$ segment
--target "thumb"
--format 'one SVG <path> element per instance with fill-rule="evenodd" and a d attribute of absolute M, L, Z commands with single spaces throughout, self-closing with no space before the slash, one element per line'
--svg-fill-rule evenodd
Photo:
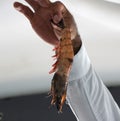
<path fill-rule="evenodd" d="M 67 10 L 63 3 L 58 1 L 56 2 L 55 2 L 53 7 L 54 9 L 54 11 L 53 22 L 57 24 L 63 19 L 63 15 Z"/>
<path fill-rule="evenodd" d="M 61 12 L 59 12 L 53 16 L 53 22 L 56 24 L 58 24 L 61 20 L 63 17 Z"/>

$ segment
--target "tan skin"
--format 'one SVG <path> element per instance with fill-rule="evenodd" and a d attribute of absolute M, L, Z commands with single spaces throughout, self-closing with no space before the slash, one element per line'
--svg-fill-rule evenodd
<path fill-rule="evenodd" d="M 62 29 L 55 24 L 58 24 L 64 17 L 64 21 L 68 21 L 67 22 L 69 25 L 71 32 L 72 37 L 71 37 L 73 41 L 73 46 L 75 54 L 77 53 L 81 46 L 81 42 L 82 44 L 80 37 L 79 37 L 76 25 L 72 15 L 70 13 L 62 3 L 57 1 L 53 3 L 48 0 L 25 0 L 33 9 L 32 11 L 28 6 L 21 4 L 23 3 L 16 2 L 14 3 L 14 7 L 19 11 L 25 15 L 28 19 L 30 21 L 31 25 L 36 33 L 45 41 L 50 44 L 54 46 L 56 46 L 59 42 L 60 37 L 61 39 L 61 31 Z M 50 21 L 52 20 L 54 23 L 54 24 Z"/>

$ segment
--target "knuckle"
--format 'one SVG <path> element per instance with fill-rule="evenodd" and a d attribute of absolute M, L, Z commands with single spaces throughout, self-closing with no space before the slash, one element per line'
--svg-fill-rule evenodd
<path fill-rule="evenodd" d="M 58 5 L 63 4 L 61 1 L 55 1 L 57 2 L 53 2 Z"/>

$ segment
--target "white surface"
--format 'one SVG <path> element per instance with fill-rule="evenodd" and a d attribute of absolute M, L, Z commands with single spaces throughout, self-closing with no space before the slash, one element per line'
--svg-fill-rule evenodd
<path fill-rule="evenodd" d="M 104 0 L 106 1 L 118 4 L 120 4 L 120 0 Z"/>
<path fill-rule="evenodd" d="M 41 40 L 33 31 L 27 19 L 22 15 L 15 10 L 12 5 L 15 0 L 5 0 L 0 2 L 0 44 L 0 97 L 5 97 L 24 94 L 33 93 L 44 91 L 49 89 L 52 76 L 48 74 L 48 70 L 49 71 L 53 62 L 51 58 L 51 54 L 53 56 L 52 47 Z M 116 85 L 120 84 L 120 37 L 120 5 L 111 3 L 105 1 L 93 0 L 64 0 L 64 2 L 67 7 L 73 14 L 77 23 L 81 37 L 87 49 L 90 58 L 96 70 L 100 75 L 104 81 L 108 85 Z M 24 0 L 21 1 L 25 3 Z"/>

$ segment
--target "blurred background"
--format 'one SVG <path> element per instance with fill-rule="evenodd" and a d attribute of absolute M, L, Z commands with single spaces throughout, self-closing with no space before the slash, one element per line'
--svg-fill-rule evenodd
<path fill-rule="evenodd" d="M 26 108 L 31 105 L 36 103 L 36 111 L 40 112 L 41 108 L 37 109 L 38 105 L 38 101 L 36 102 L 34 101 L 38 100 L 42 103 L 39 104 L 45 105 L 50 103 L 45 103 L 46 99 L 42 100 L 45 96 L 50 88 L 51 80 L 53 75 L 49 75 L 48 73 L 51 68 L 53 61 L 51 57 L 54 53 L 52 51 L 52 46 L 44 42 L 38 36 L 32 29 L 31 25 L 25 17 L 13 8 L 14 0 L 5 0 L 0 2 L 0 100 L 1 98 L 0 107 L 0 111 L 7 112 L 5 118 L 4 120 L 8 120 L 8 114 L 14 117 L 11 121 L 12 121 L 19 117 L 19 121 L 20 119 L 19 114 L 14 115 L 15 112 L 11 114 L 11 108 L 19 106 L 19 110 L 22 104 L 24 110 L 24 107 L 30 100 L 35 100 L 29 104 Z M 109 89 L 114 90 L 113 94 L 116 95 L 118 94 L 120 82 L 120 33 L 120 0 L 105 0 L 107 1 L 101 0 L 60 0 L 65 4 L 75 18 L 81 37 L 86 47 L 88 54 L 93 65 L 95 69 Z M 27 5 L 29 5 L 23 0 L 17 0 Z M 32 108 L 25 111 L 33 113 Z M 28 97 L 27 95 L 31 95 L 33 94 L 37 96 L 32 96 Z M 116 100 L 119 100 L 119 98 L 115 96 Z M 10 105 L 9 112 L 6 105 L 9 107 Z M 45 108 L 47 107 L 42 107 L 42 112 Z M 24 111 L 23 115 L 27 115 Z M 47 121 L 46 118 L 42 120 Z M 50 0 L 54 2 L 56 0 Z M 41 95 L 38 96 L 38 94 L 43 94 Z M 17 96 L 22 96 L 21 98 Z M 16 108 L 13 109 L 17 110 Z"/>

